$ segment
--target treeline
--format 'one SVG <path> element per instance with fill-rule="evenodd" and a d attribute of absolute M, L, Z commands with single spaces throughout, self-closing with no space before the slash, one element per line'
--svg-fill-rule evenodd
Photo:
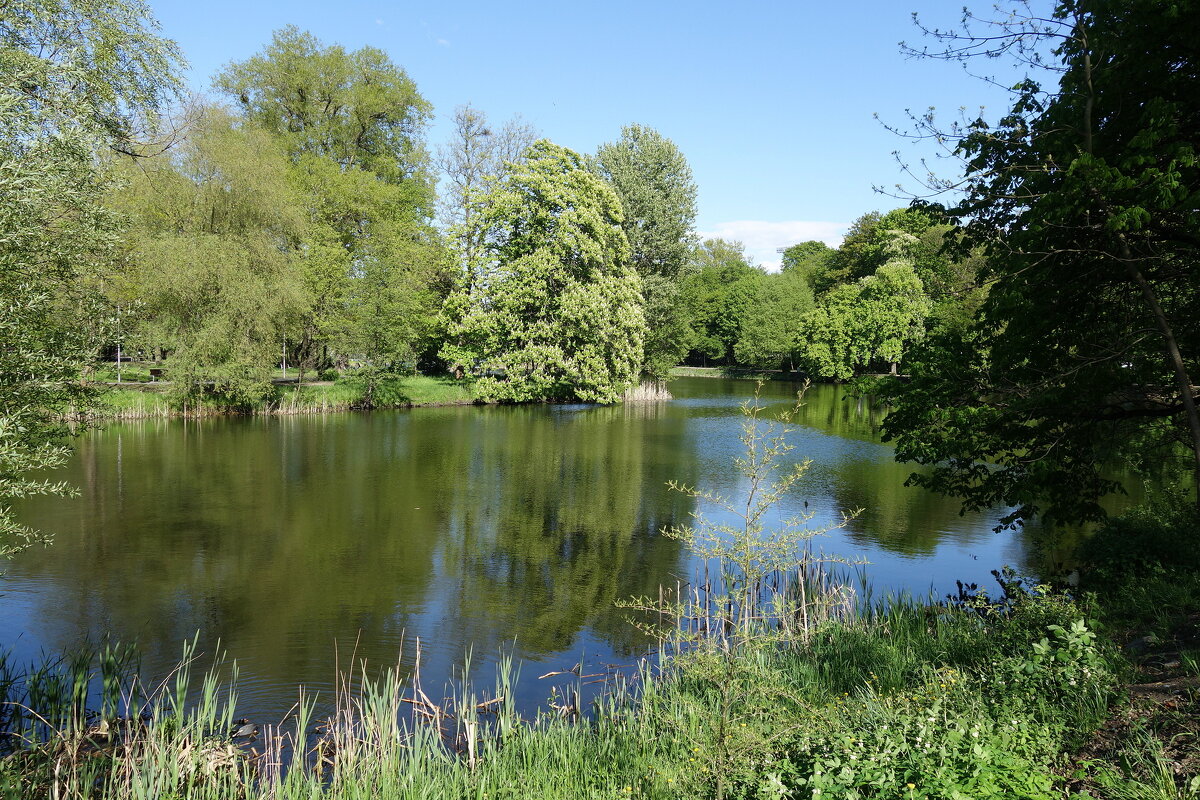
<path fill-rule="evenodd" d="M 108 154 L 106 207 L 125 220 L 115 261 L 84 279 L 93 283 L 89 315 L 93 362 L 134 355 L 162 367 L 176 403 L 215 397 L 234 405 L 253 406 L 271 394 L 280 365 L 310 376 L 352 373 L 370 389 L 387 377 L 419 371 L 476 377 L 479 397 L 511 401 L 562 399 L 613 402 L 642 376 L 661 379 L 680 359 L 679 283 L 690 255 L 696 189 L 688 164 L 674 144 L 652 129 L 630 125 L 594 155 L 581 155 L 542 139 L 518 119 L 497 127 L 469 105 L 456 110 L 453 139 L 434 151 L 425 138 L 432 109 L 404 70 L 379 49 L 345 50 L 292 27 L 279 30 L 262 53 L 225 67 L 213 80 L 216 98 L 192 98 L 157 137 L 136 139 Z"/>
<path fill-rule="evenodd" d="M 939 255 L 947 229 L 916 210 L 864 215 L 838 250 L 813 241 L 791 246 L 777 275 L 750 264 L 739 242 L 695 241 L 696 187 L 687 160 L 672 142 L 653 129 L 633 124 L 589 156 L 546 142 L 518 118 L 497 126 L 470 105 L 455 110 L 452 139 L 433 149 L 425 136 L 432 109 L 402 67 L 372 46 L 350 51 L 291 27 L 280 30 L 257 56 L 227 65 L 213 80 L 215 98 L 191 98 L 154 137 L 134 137 L 108 154 L 105 208 L 122 220 L 113 262 L 87 276 L 89 305 L 79 324 L 89 331 L 93 363 L 133 355 L 163 368 L 176 404 L 215 398 L 234 406 L 254 406 L 273 394 L 279 366 L 309 377 L 354 374 L 368 404 L 381 380 L 415 372 L 472 377 L 481 398 L 516 402 L 555 399 L 613 402 L 640 380 L 661 380 L 679 363 L 803 370 L 814 377 L 844 379 L 862 371 L 896 369 L 910 343 L 970 312 L 974 266 Z"/>
<path fill-rule="evenodd" d="M 784 250 L 781 271 L 773 274 L 750 265 L 740 244 L 711 239 L 698 248 L 693 268 L 681 290 L 691 317 L 688 364 L 802 371 L 814 378 L 844 380 L 865 372 L 896 372 L 910 348 L 929 334 L 963 327 L 971 318 L 985 294 L 976 281 L 982 258 L 971 252 L 952 256 L 947 240 L 954 230 L 929 212 L 915 209 L 899 209 L 883 214 L 872 212 L 855 220 L 841 246 L 835 249 L 815 240 L 796 244 Z"/>

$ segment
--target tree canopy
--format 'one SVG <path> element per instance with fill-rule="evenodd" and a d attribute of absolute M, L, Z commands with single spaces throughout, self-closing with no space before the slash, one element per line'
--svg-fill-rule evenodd
<path fill-rule="evenodd" d="M 690 166 L 683 154 L 673 142 L 652 128 L 639 125 L 626 125 L 618 141 L 604 144 L 598 150 L 595 163 L 599 174 L 612 185 L 621 201 L 624 214 L 623 227 L 630 245 L 632 266 L 643 280 L 643 293 L 649 325 L 644 348 L 643 369 L 650 377 L 661 379 L 686 355 L 688 348 L 686 311 L 680 305 L 679 283 L 694 245 L 692 230 L 696 214 L 696 188 Z"/>
<path fill-rule="evenodd" d="M 446 301 L 447 342 L 442 351 L 444 360 L 483 372 L 477 388 L 482 396 L 507 401 L 570 399 L 606 403 L 615 402 L 639 374 L 645 329 L 640 280 L 628 262 L 629 248 L 622 227 L 622 207 L 613 189 L 590 171 L 577 153 L 542 139 L 529 148 L 523 160 L 490 185 L 477 221 L 486 230 L 487 258 L 480 275 L 469 285 L 463 285 Z"/>
<path fill-rule="evenodd" d="M 1200 356 L 1200 301 L 1194 278 L 1200 252 L 1200 165 L 1196 153 L 1200 116 L 1195 29 L 1200 26 L 1200 6 L 1194 3 L 1061 0 L 1048 20 L 1011 16 L 1001 41 L 1028 61 L 1048 51 L 1053 85 L 1044 87 L 1031 78 L 1016 86 L 1013 107 L 996 125 L 977 119 L 956 143 L 966 165 L 965 198 L 946 214 L 963 231 L 962 246 L 986 249 L 983 276 L 992 286 L 970 329 L 933 338 L 912 369 L 913 379 L 885 424 L 901 458 L 930 465 L 930 471 L 913 477 L 913 483 L 960 496 L 968 508 L 1010 507 L 1005 523 L 1015 524 L 1036 514 L 1053 521 L 1095 520 L 1103 515 L 1098 499 L 1118 487 L 1102 470 L 1135 443 L 1147 460 L 1163 462 L 1177 445 L 1188 453 L 1200 486 L 1200 419 L 1196 413 L 1194 378 Z M 974 39 L 965 34 L 947 40 L 946 56 L 996 55 L 996 39 Z"/>
<path fill-rule="evenodd" d="M 300 248 L 306 296 L 289 333 L 291 360 L 306 368 L 359 361 L 374 371 L 383 364 L 414 363 L 424 349 L 450 278 L 441 238 L 432 226 L 434 189 L 423 134 L 431 109 L 406 73 L 377 48 L 366 47 L 350 52 L 337 45 L 325 46 L 310 34 L 289 26 L 277 32 L 262 53 L 226 67 L 213 84 L 234 100 L 248 123 L 277 137 L 293 166 L 290 177 L 307 223 Z M 380 320 L 378 299 L 388 297 L 387 309 L 399 319 Z"/>
<path fill-rule="evenodd" d="M 40 535 L 15 521 L 6 504 L 13 498 L 51 491 L 67 491 L 64 486 L 28 476 L 30 471 L 59 465 L 65 457 L 62 417 L 84 398 L 79 373 L 96 349 L 91 321 L 106 314 L 101 288 L 114 269 L 121 220 L 104 204 L 112 180 L 107 166 L 112 152 L 131 148 L 140 134 L 150 130 L 165 101 L 177 91 L 178 49 L 160 36 L 145 4 L 118 0 L 43 1 L 6 3 L 0 22 L 0 502 L 0 551 L 6 554 Z"/>

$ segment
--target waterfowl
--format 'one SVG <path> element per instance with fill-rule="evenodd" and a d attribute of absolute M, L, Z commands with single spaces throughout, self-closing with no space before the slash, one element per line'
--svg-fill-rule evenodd
<path fill-rule="evenodd" d="M 231 733 L 231 739 L 253 739 L 257 737 L 259 733 L 259 727 L 255 724 L 251 723 L 248 719 L 243 718 L 234 721 L 235 727 Z"/>

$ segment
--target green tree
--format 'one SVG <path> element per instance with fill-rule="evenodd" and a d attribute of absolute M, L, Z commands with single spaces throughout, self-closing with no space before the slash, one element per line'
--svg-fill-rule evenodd
<path fill-rule="evenodd" d="M 823 275 L 829 267 L 829 262 L 835 251 L 823 242 L 811 240 L 788 247 L 782 255 L 781 271 L 786 273 L 795 272 L 802 276 L 811 288 L 823 283 Z"/>
<path fill-rule="evenodd" d="M 901 208 L 884 213 L 870 212 L 859 217 L 851 226 L 839 248 L 828 254 L 820 270 L 815 273 L 817 292 L 826 291 L 839 283 L 850 283 L 873 274 L 897 254 L 897 237 L 905 242 L 903 256 L 913 261 L 914 267 L 925 283 L 930 284 L 935 280 L 944 281 L 951 259 L 942 249 L 944 234 L 950 229 L 948 225 L 938 224 L 933 213 L 917 209 Z"/>
<path fill-rule="evenodd" d="M 821 297 L 816 307 L 802 319 L 798 334 L 801 356 L 807 370 L 815 376 L 845 380 L 879 362 L 886 363 L 894 375 L 907 349 L 924 337 L 926 321 L 932 306 L 910 260 L 898 257 L 882 265 L 874 274 L 853 283 L 838 285 Z"/>
<path fill-rule="evenodd" d="M 127 185 L 116 201 L 133 219 L 128 293 L 144 307 L 140 338 L 151 349 L 166 353 L 173 394 L 182 402 L 212 394 L 237 404 L 253 404 L 271 392 L 271 367 L 279 357 L 289 318 L 305 303 L 296 247 L 304 224 L 299 199 L 289 180 L 289 163 L 280 145 L 270 134 L 253 126 L 239 125 L 223 110 L 211 107 L 197 109 L 195 123 L 174 149 L 127 166 Z"/>
<path fill-rule="evenodd" d="M 624 212 L 623 228 L 630 244 L 632 265 L 642 279 L 648 325 L 643 362 L 644 373 L 655 379 L 665 378 L 670 368 L 680 363 L 688 351 L 687 316 L 679 301 L 678 283 L 688 263 L 694 240 L 692 229 L 696 214 L 696 188 L 690 166 L 682 153 L 674 143 L 652 128 L 634 124 L 624 126 L 619 141 L 604 144 L 598 149 L 595 163 L 599 174 L 612 185 L 621 201 Z"/>
<path fill-rule="evenodd" d="M 964 246 L 986 247 L 985 277 L 991 290 L 969 331 L 937 337 L 925 351 L 886 426 L 897 443 L 897 457 L 933 466 L 913 483 L 962 497 L 967 508 L 1011 507 L 1003 522 L 1013 525 L 1036 514 L 1053 521 L 1095 520 L 1104 514 L 1097 500 L 1118 487 L 1102 470 L 1130 442 L 1156 443 L 1155 461 L 1181 446 L 1200 485 L 1200 429 L 1193 378 L 1200 363 L 1200 293 L 1195 282 L 1200 243 L 1200 171 L 1195 134 L 1200 127 L 1200 95 L 1194 90 L 1197 61 L 1193 30 L 1200 25 L 1200 4 L 1062 0 L 1050 15 L 1009 17 L 998 38 L 949 37 L 945 54 L 956 58 L 995 54 L 998 41 L 1028 64 L 1045 60 L 1057 82 L 1045 90 L 1031 78 L 1017 85 L 1012 109 L 996 125 L 977 119 L 954 141 L 965 163 L 964 198 L 948 215 L 965 232 Z"/>
<path fill-rule="evenodd" d="M 485 227 L 489 258 L 477 280 L 453 293 L 446 303 L 448 341 L 442 350 L 445 361 L 486 371 L 477 388 L 482 396 L 514 402 L 573 398 L 588 402 L 615 403 L 639 373 L 645 326 L 639 278 L 627 262 L 629 254 L 619 200 L 609 186 L 586 169 L 583 159 L 572 151 L 541 139 L 530 148 L 523 160 L 489 188 L 478 223 Z"/>
<path fill-rule="evenodd" d="M 735 346 L 740 337 L 742 325 L 758 295 L 766 273 L 749 263 L 742 242 L 709 239 L 693 250 L 691 271 L 681 284 L 681 300 L 691 319 L 690 358 L 706 365 L 709 360 L 718 360 L 728 366 L 736 363 Z"/>
<path fill-rule="evenodd" d="M 325 46 L 309 34 L 290 26 L 277 32 L 262 53 L 226 67 L 214 80 L 215 87 L 233 99 L 249 122 L 279 137 L 293 166 L 292 180 L 303 196 L 308 220 L 302 264 L 309 298 L 293 332 L 293 360 L 308 366 L 330 361 L 346 363 L 370 333 L 355 327 L 372 319 L 355 305 L 368 295 L 357 283 L 370 261 L 370 272 L 379 279 L 381 270 L 397 270 L 385 283 L 408 293 L 412 301 L 402 305 L 410 317 L 398 329 L 413 334 L 406 346 L 417 350 L 435 315 L 443 293 L 449 290 L 450 278 L 440 239 L 431 227 L 434 193 L 423 136 L 431 109 L 403 69 L 392 63 L 383 51 L 368 46 L 351 52 L 339 46 Z"/>
<path fill-rule="evenodd" d="M 95 288 L 113 269 L 121 221 L 102 204 L 110 185 L 109 153 L 132 148 L 138 136 L 153 129 L 156 113 L 179 86 L 174 74 L 180 58 L 174 44 L 160 38 L 144 3 L 109 0 L 7 2 L 0 17 L 0 553 L 9 553 L 45 536 L 16 522 L 7 504 L 12 499 L 40 493 L 68 491 L 67 487 L 28 476 L 31 471 L 58 466 L 66 458 L 64 415 L 85 397 L 79 380 L 81 363 L 94 345 L 84 339 L 81 315 L 95 309 Z"/>
<path fill-rule="evenodd" d="M 747 310 L 734 351 L 739 363 L 762 368 L 795 370 L 795 358 L 799 343 L 800 321 L 813 307 L 812 291 L 801 271 L 794 269 L 775 274 L 766 275 L 760 286 L 757 299 Z"/>
<path fill-rule="evenodd" d="M 438 149 L 437 164 L 445 178 L 445 187 L 440 197 L 441 221 L 448 230 L 465 270 L 471 271 L 483 253 L 484 244 L 479 238 L 483 227 L 475 224 L 473 218 L 484 195 L 487 181 L 498 177 L 506 170 L 506 164 L 519 162 L 527 150 L 539 137 L 534 128 L 515 117 L 497 129 L 490 125 L 484 112 L 467 105 L 455 108 L 452 138 Z"/>
<path fill-rule="evenodd" d="M 433 201 L 422 131 L 432 110 L 403 69 L 393 64 L 384 51 L 368 46 L 349 53 L 339 45 L 323 46 L 314 36 L 291 25 L 275 32 L 271 43 L 260 53 L 243 62 L 231 63 L 214 79 L 214 86 L 240 104 L 247 118 L 284 138 L 288 152 L 295 159 L 306 153 L 329 158 L 343 169 L 360 168 L 378 175 L 383 181 L 411 186 L 413 205 L 427 209 Z"/>

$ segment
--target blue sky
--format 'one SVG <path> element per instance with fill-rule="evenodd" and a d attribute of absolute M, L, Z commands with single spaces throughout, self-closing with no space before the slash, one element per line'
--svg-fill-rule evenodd
<path fill-rule="evenodd" d="M 904 57 L 897 43 L 922 41 L 911 12 L 943 27 L 956 22 L 962 6 L 942 0 L 870 0 L 719 3 L 711 2 L 390 2 L 150 1 L 165 35 L 179 43 L 192 66 L 187 78 L 193 90 L 208 91 L 211 76 L 223 65 L 260 52 L 276 29 L 292 23 L 330 44 L 379 47 L 408 72 L 437 115 L 426 134 L 431 148 L 448 138 L 448 120 L 457 104 L 470 103 L 498 123 L 517 113 L 556 143 L 587 153 L 619 136 L 621 125 L 635 122 L 656 128 L 680 147 L 692 166 L 699 189 L 698 233 L 742 240 L 757 263 L 777 264 L 776 248 L 816 237 L 835 245 L 848 224 L 862 213 L 902 206 L 904 201 L 876 193 L 872 186 L 920 188 L 902 174 L 892 151 L 913 162 L 934 151 L 894 136 L 872 117 L 903 126 L 908 108 L 921 113 L 932 105 L 946 119 L 983 105 L 994 115 L 1006 107 L 1005 93 L 967 76 L 957 64 Z M 947 160 L 940 167 L 947 176 L 957 175 L 957 165 Z"/>

